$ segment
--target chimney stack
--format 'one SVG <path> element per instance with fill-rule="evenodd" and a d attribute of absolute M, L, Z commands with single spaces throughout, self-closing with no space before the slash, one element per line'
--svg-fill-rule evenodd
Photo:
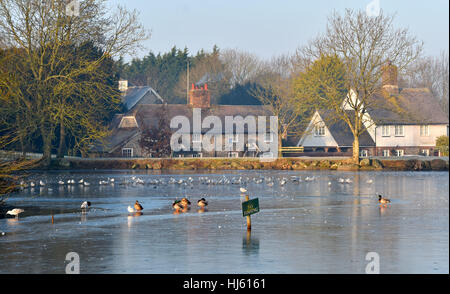
<path fill-rule="evenodd" d="M 387 91 L 390 95 L 399 93 L 398 84 L 398 68 L 389 61 L 388 60 L 387 64 L 382 67 L 382 84 L 383 90 Z"/>
<path fill-rule="evenodd" d="M 203 86 L 198 86 L 198 87 L 193 84 L 192 83 L 192 88 L 189 92 L 189 105 L 193 107 L 194 108 L 209 108 L 210 106 L 210 93 L 207 87 L 206 83 L 203 88 Z"/>

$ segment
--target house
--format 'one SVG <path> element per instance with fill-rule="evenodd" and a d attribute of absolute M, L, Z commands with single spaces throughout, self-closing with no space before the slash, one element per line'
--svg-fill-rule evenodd
<path fill-rule="evenodd" d="M 173 152 L 172 157 L 245 157 L 259 156 L 261 152 L 258 148 L 256 134 L 249 134 L 249 124 L 245 124 L 242 129 L 233 126 L 233 133 L 231 137 L 225 134 L 225 127 L 229 117 L 245 120 L 249 117 L 266 117 L 272 114 L 266 106 L 258 105 L 211 105 L 211 96 L 206 84 L 199 86 L 194 84 L 189 92 L 189 104 L 148 103 L 149 99 L 154 102 L 164 101 L 150 89 L 143 95 L 140 90 L 133 91 L 124 98 L 128 110 L 125 114 L 116 115 L 111 124 L 111 135 L 106 139 L 104 144 L 97 146 L 91 151 L 98 156 L 109 157 L 150 157 L 154 155 L 145 151 L 140 144 L 143 132 L 151 128 L 158 128 L 165 127 L 159 125 L 162 117 L 169 124 L 172 118 L 179 117 L 185 117 L 193 127 L 196 115 L 202 118 L 213 116 L 218 118 L 222 127 L 214 132 L 209 128 L 201 128 L 198 133 L 194 133 L 191 127 L 187 132 L 192 143 L 184 150 Z M 209 151 L 200 150 L 194 151 L 192 145 L 200 141 L 207 132 L 221 137 L 221 144 L 220 149 L 218 145 L 220 141 L 214 137 L 214 149 Z M 226 152 L 224 146 L 227 141 L 233 145 L 243 144 L 243 150 L 237 151 L 231 150 Z M 276 140 L 276 134 L 268 132 L 267 141 Z"/>
<path fill-rule="evenodd" d="M 437 137 L 448 134 L 449 119 L 447 115 L 443 112 L 439 102 L 429 89 L 423 88 L 399 88 L 397 78 L 397 67 L 389 63 L 384 68 L 382 79 L 382 90 L 371 98 L 371 106 L 367 106 L 364 121 L 366 132 L 360 136 L 360 148 L 361 156 L 386 156 L 423 155 L 428 156 L 440 154 L 435 147 Z M 350 155 L 352 151 L 353 136 L 348 126 L 341 121 L 329 121 L 329 110 L 318 110 L 314 114 L 307 129 L 297 145 L 304 147 L 307 155 Z M 352 111 L 348 106 L 348 99 L 357 99 L 357 95 L 353 91 L 343 103 L 342 107 L 348 111 Z"/>
<path fill-rule="evenodd" d="M 128 81 L 122 79 L 119 83 L 119 90 L 121 93 L 122 102 L 128 112 L 138 105 L 145 104 L 162 104 L 165 102 L 158 93 L 152 88 L 148 86 L 134 86 L 128 87 Z"/>

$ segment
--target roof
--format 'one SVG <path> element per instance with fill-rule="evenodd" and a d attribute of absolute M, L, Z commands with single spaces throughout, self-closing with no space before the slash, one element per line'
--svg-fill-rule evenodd
<path fill-rule="evenodd" d="M 386 95 L 386 93 L 380 93 L 373 96 L 372 105 L 367 107 L 368 113 L 377 125 L 398 124 L 449 124 L 449 118 L 444 112 L 437 98 L 433 95 L 429 89 L 425 88 L 405 88 L 403 89 L 399 89 L 399 95 Z"/>
<path fill-rule="evenodd" d="M 319 114 L 325 123 L 329 131 L 335 140 L 339 147 L 349 147 L 353 146 L 354 137 L 347 123 L 340 119 L 335 119 L 333 115 L 331 110 L 318 110 Z M 369 133 L 365 130 L 359 137 L 359 145 L 362 147 L 368 147 L 375 146 L 375 143 Z M 354 117 L 352 116 L 353 110 L 346 110 L 347 113 L 350 118 Z"/>
<path fill-rule="evenodd" d="M 112 134 L 106 139 L 107 143 L 104 147 L 105 150 L 113 150 L 118 146 L 126 143 L 142 130 L 159 126 L 159 122 L 161 118 L 161 114 L 165 114 L 168 125 L 172 118 L 178 116 L 183 116 L 188 118 L 192 130 L 193 122 L 193 107 L 183 104 L 139 104 L 125 115 L 117 115 L 112 122 L 110 127 Z M 217 116 L 220 120 L 222 124 L 222 131 L 219 133 L 223 133 L 225 129 L 225 117 L 230 116 L 234 117 L 241 116 L 245 119 L 249 115 L 257 117 L 260 116 L 268 116 L 272 115 L 268 107 L 260 105 L 214 105 L 209 108 L 201 108 L 201 119 L 203 120 L 208 116 Z M 118 127 L 123 117 L 135 116 L 139 128 L 120 128 Z M 202 128 L 202 133 L 208 132 L 212 128 Z M 266 118 L 267 125 L 270 125 L 270 119 Z M 244 127 L 244 133 L 247 133 L 247 124 Z M 236 131 L 235 125 L 233 130 Z"/>
<path fill-rule="evenodd" d="M 130 110 L 137 104 L 152 104 L 163 103 L 164 101 L 156 91 L 152 88 L 148 86 L 142 86 L 138 87 L 129 87 L 128 89 L 122 97 L 122 101 L 128 110 Z"/>

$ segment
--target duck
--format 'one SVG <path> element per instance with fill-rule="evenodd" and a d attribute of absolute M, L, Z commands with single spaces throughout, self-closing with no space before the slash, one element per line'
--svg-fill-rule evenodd
<path fill-rule="evenodd" d="M 204 199 L 206 198 L 201 198 L 201 199 L 197 201 L 197 205 L 202 208 L 206 207 L 208 204 L 208 202 Z"/>
<path fill-rule="evenodd" d="M 14 209 L 7 211 L 7 213 L 5 214 L 9 215 L 7 214 L 15 216 L 17 219 L 19 216 L 19 214 L 24 212 L 24 210 L 19 208 L 14 208 Z"/>
<path fill-rule="evenodd" d="M 143 208 L 141 204 L 136 200 L 135 205 L 134 203 L 134 208 L 136 211 L 140 211 L 144 209 Z"/>
<path fill-rule="evenodd" d="M 183 208 L 183 207 L 180 200 L 176 200 L 172 203 L 172 207 L 177 211 L 182 210 Z"/>
<path fill-rule="evenodd" d="M 89 201 L 84 201 L 81 205 L 81 209 L 86 209 L 91 206 L 91 202 Z"/>
<path fill-rule="evenodd" d="M 180 202 L 185 208 L 189 206 L 191 203 L 185 196 L 184 198 L 182 198 Z"/>
<path fill-rule="evenodd" d="M 379 203 L 384 204 L 391 203 L 391 200 L 383 197 L 382 195 L 378 195 L 379 199 L 378 200 Z"/>

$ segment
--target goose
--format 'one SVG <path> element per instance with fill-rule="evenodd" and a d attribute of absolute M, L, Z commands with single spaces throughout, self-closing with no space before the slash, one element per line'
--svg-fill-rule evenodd
<path fill-rule="evenodd" d="M 14 209 L 7 211 L 7 213 L 5 214 L 9 215 L 7 214 L 15 216 L 17 219 L 19 216 L 19 214 L 24 212 L 24 210 L 19 208 L 14 208 Z"/>
<path fill-rule="evenodd" d="M 140 211 L 144 209 L 143 208 L 141 204 L 136 200 L 135 205 L 134 203 L 134 207 L 136 211 Z"/>
<path fill-rule="evenodd" d="M 208 204 L 208 202 L 204 199 L 206 198 L 201 198 L 201 199 L 197 201 L 197 205 L 202 208 L 206 207 Z"/>
<path fill-rule="evenodd" d="M 379 199 L 378 200 L 379 203 L 384 204 L 391 203 L 391 200 L 383 197 L 382 195 L 378 195 Z"/>
<path fill-rule="evenodd" d="M 91 206 L 91 202 L 88 201 L 84 201 L 81 205 L 81 209 L 86 209 Z"/>
<path fill-rule="evenodd" d="M 242 193 L 246 193 L 247 191 L 247 189 L 242 187 L 240 189 L 241 194 Z"/>

